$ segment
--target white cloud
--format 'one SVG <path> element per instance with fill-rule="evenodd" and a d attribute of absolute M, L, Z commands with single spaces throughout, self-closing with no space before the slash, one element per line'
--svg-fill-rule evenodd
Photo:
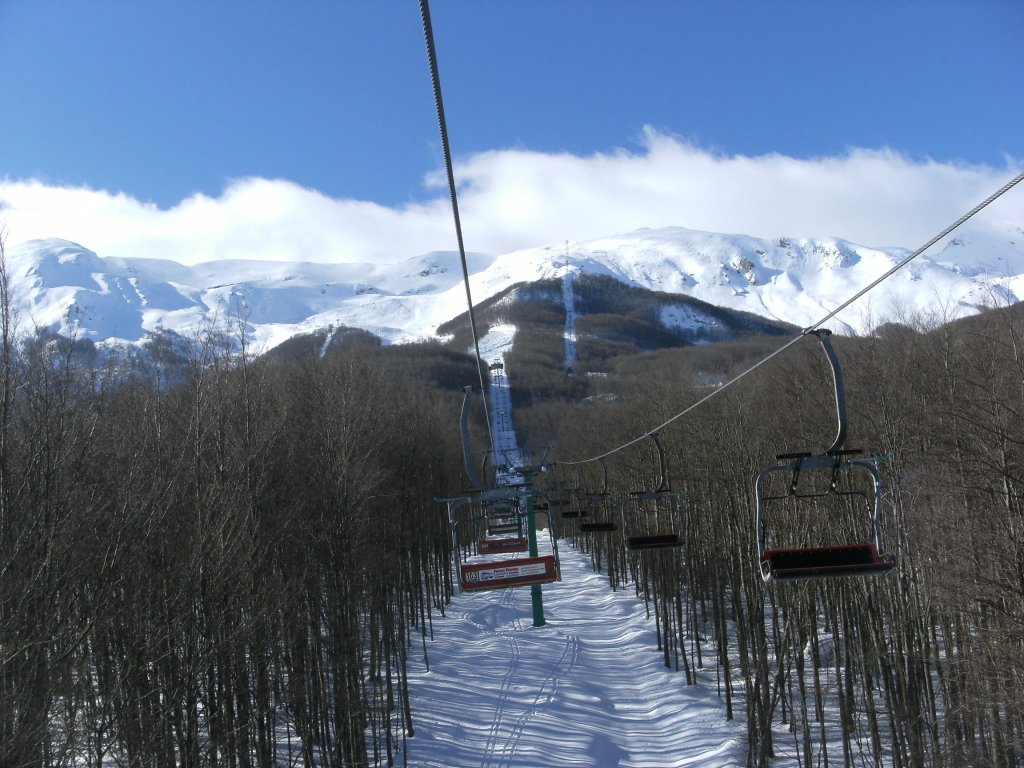
<path fill-rule="evenodd" d="M 669 135 L 645 128 L 639 152 L 620 150 L 588 156 L 538 153 L 519 149 L 490 151 L 464 158 L 456 165 L 466 249 L 495 254 L 565 240 L 586 240 L 648 227 L 677 225 L 701 230 L 766 237 L 835 235 L 864 245 L 917 247 L 1021 171 L 1021 162 L 1008 158 L 1005 168 L 913 160 L 889 150 L 850 149 L 844 156 L 799 159 L 778 155 L 751 157 L 716 154 Z M 433 250 L 457 249 L 444 173 L 435 173 L 425 181 L 438 195 L 427 203 L 391 208 L 366 201 L 333 199 L 285 180 L 252 178 L 233 181 L 218 198 L 195 195 L 166 210 L 124 195 L 89 189 L 53 187 L 34 181 L 8 180 L 0 185 L 0 222 L 6 226 L 9 246 L 36 237 L 60 237 L 78 242 L 105 256 L 169 258 L 183 263 L 232 258 L 334 262 L 391 262 Z M 1022 190 L 1015 190 L 985 213 L 975 226 L 1024 226 Z"/>

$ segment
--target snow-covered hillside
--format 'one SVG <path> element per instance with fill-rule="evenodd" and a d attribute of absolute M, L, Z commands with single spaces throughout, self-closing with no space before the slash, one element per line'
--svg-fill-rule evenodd
<path fill-rule="evenodd" d="M 438 326 L 465 310 L 465 299 L 458 254 L 438 251 L 388 265 L 322 262 L 215 261 L 192 266 L 145 258 L 104 258 L 81 245 L 54 239 L 30 241 L 8 249 L 8 273 L 23 325 L 99 341 L 138 343 L 148 332 L 161 327 L 185 334 L 212 323 L 230 330 L 244 324 L 256 348 L 268 349 L 294 336 L 329 327 L 349 326 L 365 329 L 392 343 L 433 336 Z M 566 245 L 540 247 L 495 256 L 469 255 L 473 300 L 480 302 L 517 283 L 562 278 L 568 273 L 607 275 L 633 286 L 693 296 L 713 304 L 803 326 L 813 323 L 908 254 L 907 250 L 869 248 L 838 239 L 779 238 L 773 241 L 670 227 Z M 907 312 L 934 311 L 961 316 L 993 302 L 1017 302 L 1024 296 L 1024 228 L 1016 227 L 1000 236 L 963 234 L 928 252 L 841 316 L 835 329 L 863 332 L 875 324 Z M 663 318 L 668 325 L 679 318 Z"/>

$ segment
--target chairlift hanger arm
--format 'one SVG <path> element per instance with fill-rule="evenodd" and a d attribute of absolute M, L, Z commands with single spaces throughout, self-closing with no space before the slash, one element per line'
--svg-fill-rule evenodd
<path fill-rule="evenodd" d="M 663 446 L 661 442 L 659 433 L 657 431 L 649 433 L 649 436 L 654 442 L 658 452 L 660 475 L 659 483 L 654 492 L 658 493 L 670 490 L 668 480 L 666 455 Z"/>
<path fill-rule="evenodd" d="M 828 360 L 832 373 L 838 425 L 837 434 L 833 443 L 826 453 L 831 454 L 842 451 L 845 443 L 847 430 L 846 401 L 844 383 L 838 358 L 830 342 L 831 330 L 819 328 L 809 332 L 817 337 Z"/>

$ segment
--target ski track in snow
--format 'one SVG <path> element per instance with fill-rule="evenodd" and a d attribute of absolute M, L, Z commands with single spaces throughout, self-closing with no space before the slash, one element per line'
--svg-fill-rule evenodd
<path fill-rule="evenodd" d="M 683 673 L 666 669 L 656 646 L 653 618 L 648 619 L 643 604 L 630 589 L 611 592 L 604 574 L 594 572 L 587 556 L 564 543 L 561 549 L 562 582 L 544 586 L 545 627 L 533 627 L 530 589 L 522 588 L 456 595 L 445 617 L 434 621 L 435 640 L 428 645 L 431 672 L 425 673 L 422 659 L 410 659 L 410 683 L 415 737 L 407 741 L 408 764 L 420 768 L 549 768 L 553 766 L 587 766 L 591 768 L 676 768 L 680 766 L 743 766 L 746 734 L 741 723 L 726 721 L 724 703 L 703 685 L 687 687 Z"/>

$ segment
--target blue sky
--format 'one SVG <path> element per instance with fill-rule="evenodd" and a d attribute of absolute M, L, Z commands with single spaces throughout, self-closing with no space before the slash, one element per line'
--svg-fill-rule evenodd
<path fill-rule="evenodd" d="M 505 217 L 481 215 L 487 248 L 534 245 L 528 237 L 561 237 L 553 223 L 531 229 L 529 209 L 522 244 L 512 235 L 492 239 L 493 229 L 515 230 L 514 217 L 530 208 L 530 186 L 513 175 L 535 163 L 534 183 L 553 188 L 578 175 L 584 192 L 564 192 L 569 202 L 587 203 L 586 185 L 617 183 L 625 195 L 635 175 L 620 167 L 607 178 L 600 169 L 626 157 L 665 167 L 666 178 L 645 181 L 645 194 L 689 174 L 703 185 L 743 188 L 743 161 L 758 164 L 759 173 L 747 183 L 765 185 L 774 177 L 811 176 L 824 165 L 887 152 L 888 166 L 918 174 L 907 189 L 927 188 L 924 172 L 952 174 L 963 200 L 1016 171 L 1024 155 L 1024 57 L 1020 53 L 1024 6 L 1019 0 L 964 0 L 960 2 L 700 2 L 573 0 L 507 2 L 434 0 L 431 5 L 452 145 L 466 184 L 491 193 Z M 421 213 L 444 195 L 435 183 L 441 156 L 417 3 L 412 0 L 313 2 L 0 0 L 0 203 L 7 207 L 10 237 L 41 234 L 38 216 L 30 227 L 18 217 L 26 182 L 50 190 L 54 236 L 70 236 L 59 193 L 82 188 L 166 212 L 191 202 L 227 201 L 245 179 L 287 180 L 289 193 L 351 205 L 368 204 L 399 214 Z M 650 221 L 625 219 L 618 226 L 680 225 L 761 233 L 772 221 L 708 216 L 686 202 L 698 193 L 676 191 L 678 222 L 668 210 Z M 775 215 L 779 229 L 826 227 L 831 234 L 859 237 L 860 223 Z M 565 237 L 594 236 L 600 230 L 573 224 Z M 678 168 L 654 150 L 688 156 Z M 413 243 L 381 247 L 376 258 L 412 247 Z M 821 197 L 815 175 L 805 199 Z M 862 237 L 884 237 L 887 231 L 867 229 Z M 756 200 L 737 200 L 737 208 L 758 207 Z M 696 172 L 710 162 L 721 174 Z M 862 163 L 845 175 L 867 174 Z M 935 205 L 930 191 L 920 205 Z"/>

